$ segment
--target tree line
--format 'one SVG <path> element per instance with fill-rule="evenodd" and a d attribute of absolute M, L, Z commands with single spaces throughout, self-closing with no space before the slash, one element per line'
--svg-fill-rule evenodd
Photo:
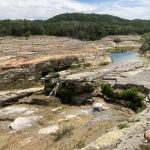
<path fill-rule="evenodd" d="M 47 35 L 62 36 L 75 38 L 83 40 L 97 40 L 108 35 L 120 35 L 139 34 L 141 35 L 147 32 L 150 32 L 150 20 L 129 20 L 109 15 L 88 14 L 78 13 L 65 13 L 67 14 L 63 14 L 59 15 L 47 20 L 32 20 L 34 21 L 28 20 L 0 20 L 0 36 L 20 36 L 41 35 Z"/>

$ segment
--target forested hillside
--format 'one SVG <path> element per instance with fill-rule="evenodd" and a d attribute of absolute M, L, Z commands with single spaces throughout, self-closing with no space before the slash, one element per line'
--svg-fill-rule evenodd
<path fill-rule="evenodd" d="M 150 20 L 129 20 L 109 15 L 88 14 L 76 13 L 69 14 L 67 13 L 68 14 L 63 14 L 59 15 L 47 20 L 36 20 L 32 21 L 28 20 L 0 20 L 0 35 L 3 36 L 8 36 L 6 35 L 15 36 L 20 36 L 41 35 L 47 35 L 64 36 L 81 39 L 82 40 L 96 40 L 108 35 L 118 35 L 139 34 L 143 34 L 147 32 L 150 32 Z"/>

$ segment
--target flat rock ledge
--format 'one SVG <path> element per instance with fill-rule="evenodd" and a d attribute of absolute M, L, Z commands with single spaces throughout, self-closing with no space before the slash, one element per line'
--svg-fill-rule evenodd
<path fill-rule="evenodd" d="M 34 93 L 41 92 L 45 89 L 42 87 L 38 88 L 40 87 L 36 88 L 33 88 L 21 90 L 6 91 L 1 91 L 0 94 L 0 107 L 11 104 L 12 103 L 16 102 L 20 99 L 24 97 L 32 95 Z"/>

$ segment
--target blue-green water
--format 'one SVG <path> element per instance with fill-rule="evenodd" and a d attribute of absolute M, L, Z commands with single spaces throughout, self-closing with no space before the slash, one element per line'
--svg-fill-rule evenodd
<path fill-rule="evenodd" d="M 116 53 L 110 54 L 110 56 L 112 60 L 114 63 L 117 62 L 122 62 L 127 61 L 125 62 L 132 61 L 143 61 L 144 59 L 142 56 L 141 58 L 137 52 L 132 52 L 128 51 L 126 52 L 120 53 Z"/>

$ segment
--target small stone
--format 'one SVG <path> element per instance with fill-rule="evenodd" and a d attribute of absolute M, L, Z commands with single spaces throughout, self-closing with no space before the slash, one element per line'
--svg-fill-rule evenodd
<path fill-rule="evenodd" d="M 38 133 L 41 134 L 52 134 L 57 132 L 58 129 L 59 131 L 59 125 L 57 124 L 53 124 L 45 128 L 40 129 Z"/>
<path fill-rule="evenodd" d="M 92 109 L 94 112 L 99 111 L 106 110 L 110 108 L 103 105 L 105 104 L 99 103 L 95 103 L 92 105 Z"/>
<path fill-rule="evenodd" d="M 79 115 L 70 115 L 65 117 L 67 118 L 65 119 L 72 119 L 77 117 Z"/>
<path fill-rule="evenodd" d="M 54 112 L 62 109 L 62 107 L 59 107 L 52 109 L 52 112 Z"/>

